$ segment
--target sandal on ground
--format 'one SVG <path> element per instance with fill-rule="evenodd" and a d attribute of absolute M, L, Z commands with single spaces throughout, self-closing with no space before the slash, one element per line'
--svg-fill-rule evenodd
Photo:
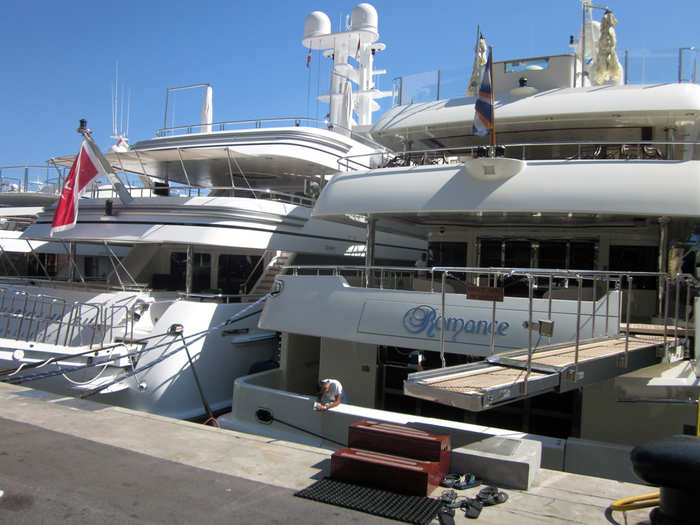
<path fill-rule="evenodd" d="M 500 491 L 497 487 L 492 486 L 488 486 L 479 491 L 476 497 L 484 506 L 490 506 L 498 504 L 503 503 L 508 500 L 508 495 L 504 492 Z"/>
<path fill-rule="evenodd" d="M 442 480 L 439 486 L 449 488 L 453 488 L 455 483 L 459 480 L 460 476 L 459 474 L 447 474 Z"/>
<path fill-rule="evenodd" d="M 465 517 L 472 519 L 478 518 L 483 507 L 483 503 L 477 499 L 469 499 L 469 498 L 462 502 L 461 508 L 463 508 L 465 513 Z"/>
<path fill-rule="evenodd" d="M 481 481 L 476 478 L 473 474 L 467 473 L 462 475 L 453 473 L 446 475 L 441 482 L 440 486 L 448 488 L 453 488 L 458 490 L 462 490 L 480 485 Z"/>
<path fill-rule="evenodd" d="M 455 511 L 451 508 L 447 507 L 443 505 L 438 512 L 438 518 L 440 525 L 455 525 L 454 517 Z"/>
<path fill-rule="evenodd" d="M 454 488 L 461 490 L 475 487 L 481 485 L 481 480 L 477 479 L 474 474 L 467 473 L 460 477 L 459 483 L 455 483 Z"/>

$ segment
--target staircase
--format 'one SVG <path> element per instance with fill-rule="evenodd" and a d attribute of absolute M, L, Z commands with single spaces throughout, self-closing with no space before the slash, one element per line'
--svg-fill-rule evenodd
<path fill-rule="evenodd" d="M 420 496 L 429 496 L 449 471 L 451 456 L 451 440 L 449 435 L 435 435 L 403 425 L 392 424 L 368 420 L 361 420 L 348 427 L 348 446 L 335 452 L 331 458 L 331 479 L 368 486 L 399 493 Z"/>
<path fill-rule="evenodd" d="M 288 266 L 293 260 L 295 256 L 294 252 L 278 250 L 278 251 L 265 252 L 264 259 L 265 266 L 262 273 L 257 281 L 251 289 L 249 294 L 253 297 L 267 293 L 270 289 L 275 279 L 279 274 L 284 266 Z M 252 297 L 247 300 L 254 300 Z"/>

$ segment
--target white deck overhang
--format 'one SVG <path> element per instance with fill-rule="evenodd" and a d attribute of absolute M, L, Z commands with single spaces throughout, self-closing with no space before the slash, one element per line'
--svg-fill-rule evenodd
<path fill-rule="evenodd" d="M 273 179 L 276 184 L 292 178 L 330 175 L 339 169 L 338 160 L 349 155 L 370 155 L 375 149 L 349 137 L 320 128 L 300 127 L 253 129 L 190 134 L 156 138 L 136 143 L 126 152 L 112 151 L 104 154 L 114 169 L 153 178 L 200 187 L 231 187 L 233 177 L 245 176 L 253 186 L 265 186 Z M 51 159 L 59 165 L 69 166 L 73 160 L 73 156 Z"/>
<path fill-rule="evenodd" d="M 317 202 L 312 215 L 316 217 L 344 222 L 353 222 L 358 217 L 390 218 L 420 224 L 436 223 L 444 219 L 457 220 L 466 216 L 476 217 L 491 213 L 536 215 L 543 218 L 549 215 L 570 216 L 578 214 L 638 217 L 667 217 L 700 218 L 700 161 L 571 160 L 547 161 L 517 161 L 513 159 L 497 158 L 493 159 L 473 159 L 457 164 L 388 168 L 337 174 L 326 187 Z"/>

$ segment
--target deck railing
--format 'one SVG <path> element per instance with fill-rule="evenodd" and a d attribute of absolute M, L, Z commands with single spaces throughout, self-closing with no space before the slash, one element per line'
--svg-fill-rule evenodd
<path fill-rule="evenodd" d="M 222 190 L 231 191 L 231 197 L 243 197 L 274 201 L 310 207 L 314 205 L 316 199 L 303 195 L 293 194 L 267 188 L 247 188 L 228 186 L 214 186 L 205 188 L 191 185 L 173 184 L 168 187 L 168 196 L 184 197 L 207 196 L 213 191 Z M 93 198 L 116 199 L 118 195 L 112 186 L 104 185 L 87 192 L 87 196 Z M 127 191 L 134 197 L 148 197 L 155 198 L 162 196 L 152 189 L 133 186 L 128 186 Z"/>
<path fill-rule="evenodd" d="M 26 291 L 8 288 L 0 288 L 0 338 L 57 345 L 69 347 L 100 344 L 112 341 L 116 338 L 133 338 L 134 318 L 127 305 L 102 304 L 77 301 L 69 302 L 65 298 L 41 294 L 31 294 Z"/>
<path fill-rule="evenodd" d="M 252 119 L 244 120 L 215 122 L 210 124 L 191 124 L 172 127 L 156 130 L 156 136 L 160 137 L 198 133 L 202 133 L 211 128 L 212 132 L 231 131 L 245 129 L 257 129 L 277 127 L 298 127 L 303 126 L 321 128 L 328 128 L 329 124 L 327 120 L 317 119 L 305 117 L 283 117 L 279 118 Z M 336 129 L 350 134 L 351 130 L 339 126 L 335 126 Z"/>
<path fill-rule="evenodd" d="M 679 82 L 698 83 L 697 62 L 697 49 L 693 46 L 675 49 L 659 50 L 627 50 L 620 52 L 619 57 L 623 70 L 623 83 L 628 84 L 641 84 Z M 392 106 L 429 102 L 451 98 L 463 98 L 472 72 L 470 68 L 461 68 L 444 68 L 397 77 L 393 79 L 392 90 Z M 514 61 L 494 62 L 495 66 L 510 63 Z M 572 75 L 571 79 L 580 82 L 580 75 L 576 76 Z M 496 82 L 496 94 L 498 99 L 498 82 Z M 559 87 L 575 87 L 569 84 Z M 571 60 L 573 66 L 573 54 Z"/>
<path fill-rule="evenodd" d="M 18 165 L 16 166 L 0 166 L 0 193 L 8 193 L 31 192 L 44 193 L 59 196 L 67 168 L 54 165 Z"/>
<path fill-rule="evenodd" d="M 693 160 L 700 159 L 700 141 L 599 141 L 566 141 L 505 143 L 494 148 L 483 144 L 476 144 L 464 146 L 413 150 L 401 152 L 367 154 L 347 156 L 338 160 L 339 171 L 347 171 L 349 164 L 377 168 L 422 165 L 436 165 L 458 163 L 469 159 L 495 156 L 525 160 Z"/>

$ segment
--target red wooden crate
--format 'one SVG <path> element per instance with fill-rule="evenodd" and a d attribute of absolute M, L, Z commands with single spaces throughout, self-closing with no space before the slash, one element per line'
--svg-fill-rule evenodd
<path fill-rule="evenodd" d="M 400 493 L 423 496 L 428 496 L 439 484 L 443 478 L 439 463 L 412 459 L 366 450 L 344 448 L 332 454 L 331 463 L 331 478 L 342 481 L 371 486 Z"/>

